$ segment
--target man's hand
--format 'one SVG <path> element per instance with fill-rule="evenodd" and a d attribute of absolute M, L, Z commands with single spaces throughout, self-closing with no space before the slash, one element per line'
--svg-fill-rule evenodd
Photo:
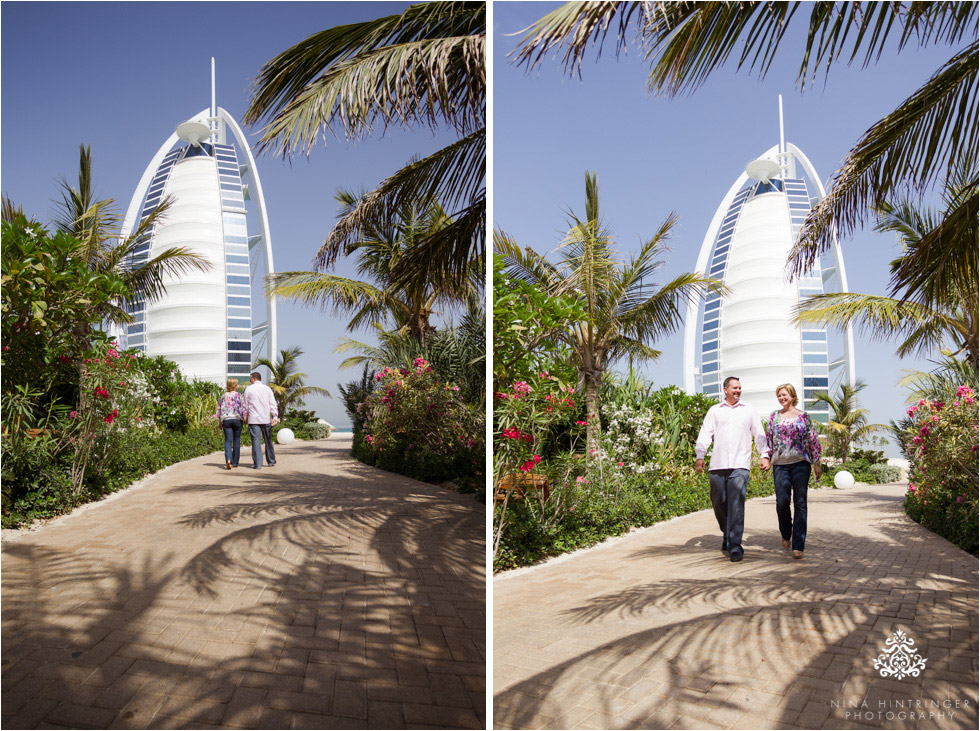
<path fill-rule="evenodd" d="M 695 463 L 695 471 L 699 474 L 703 472 L 705 464 L 704 459 L 697 459 Z"/>
<path fill-rule="evenodd" d="M 767 458 L 762 458 L 760 461 L 760 468 L 764 471 L 768 471 L 770 468 L 770 460 Z"/>

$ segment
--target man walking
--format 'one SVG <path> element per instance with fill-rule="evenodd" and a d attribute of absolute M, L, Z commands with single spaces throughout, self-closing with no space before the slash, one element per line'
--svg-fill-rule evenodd
<path fill-rule="evenodd" d="M 702 426 L 695 446 L 696 472 L 701 473 L 704 469 L 704 458 L 713 438 L 714 446 L 709 469 L 710 491 L 714 512 L 723 536 L 722 551 L 727 551 L 732 562 L 742 561 L 744 551 L 741 544 L 744 525 L 744 506 L 751 462 L 752 437 L 761 456 L 760 465 L 763 470 L 769 470 L 769 450 L 758 413 L 751 405 L 740 401 L 741 387 L 738 377 L 728 377 L 724 381 L 725 400 L 709 409 Z"/>
<path fill-rule="evenodd" d="M 261 469 L 263 460 L 261 444 L 264 440 L 266 458 L 270 466 L 275 466 L 276 459 L 272 442 L 271 428 L 278 422 L 278 412 L 273 390 L 261 382 L 261 374 L 253 371 L 250 375 L 250 386 L 245 389 L 244 396 L 244 402 L 247 413 L 248 426 L 251 437 L 253 469 Z"/>

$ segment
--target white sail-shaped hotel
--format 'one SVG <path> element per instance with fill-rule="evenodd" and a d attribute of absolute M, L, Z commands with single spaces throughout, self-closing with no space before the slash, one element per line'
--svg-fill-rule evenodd
<path fill-rule="evenodd" d="M 818 263 L 803 276 L 790 281 L 786 266 L 791 248 L 812 205 L 827 194 L 814 168 L 800 148 L 784 140 L 780 97 L 780 142 L 748 164 L 727 192 L 714 214 L 700 250 L 696 271 L 722 280 L 730 291 L 726 296 L 711 294 L 688 306 L 685 327 L 684 356 L 685 391 L 703 393 L 721 401 L 723 378 L 737 375 L 742 385 L 742 399 L 752 405 L 763 415 L 778 407 L 774 391 L 781 383 L 793 383 L 801 400 L 799 407 L 807 410 L 815 420 L 827 422 L 829 405 L 812 401 L 814 393 L 830 391 L 835 382 L 854 383 L 853 335 L 849 327 L 843 334 L 839 353 L 831 354 L 832 343 L 825 328 L 793 326 L 793 308 L 806 296 L 833 291 L 847 291 L 847 280 L 840 248 L 836 241 L 828 261 Z"/>
<path fill-rule="evenodd" d="M 163 199 L 172 198 L 172 205 L 136 250 L 135 262 L 146 261 L 169 247 L 182 246 L 206 257 L 211 265 L 209 271 L 191 271 L 164 280 L 165 294 L 152 303 L 135 302 L 128 309 L 135 319 L 120 337 L 121 346 L 165 357 L 177 363 L 185 377 L 224 383 L 226 378 L 246 376 L 255 357 L 274 357 L 276 350 L 275 300 L 261 295 L 262 275 L 274 272 L 268 214 L 254 158 L 240 126 L 227 111 L 215 105 L 214 66 L 212 58 L 212 105 L 179 124 L 150 161 L 131 200 L 121 234 L 127 237 Z M 253 297 L 253 282 L 259 285 Z"/>

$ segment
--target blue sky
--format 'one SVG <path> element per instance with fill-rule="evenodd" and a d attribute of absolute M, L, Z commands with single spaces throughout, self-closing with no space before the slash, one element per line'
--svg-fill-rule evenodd
<path fill-rule="evenodd" d="M 778 94 L 783 95 L 786 140 L 800 146 L 826 183 L 861 134 L 924 82 L 953 54 L 947 48 L 885 53 L 879 64 L 866 68 L 835 65 L 827 78 L 801 92 L 795 83 L 805 27 L 788 36 L 799 39 L 782 50 L 764 81 L 754 73 L 724 67 L 694 94 L 669 99 L 646 92 L 647 67 L 634 44 L 616 60 L 614 44 L 607 44 L 598 62 L 594 50 L 587 55 L 580 78 L 562 76 L 558 62 L 551 57 L 529 75 L 507 59 L 523 34 L 515 35 L 559 4 L 496 2 L 494 7 L 493 134 L 493 225 L 541 253 L 555 249 L 565 228 L 564 209 L 584 213 L 584 172 L 597 171 L 604 222 L 614 231 L 620 250 L 635 248 L 652 235 L 671 210 L 678 214 L 669 262 L 660 282 L 695 268 L 698 251 L 715 209 L 746 163 L 779 141 Z M 904 368 L 929 368 L 928 362 L 894 357 L 897 341 L 874 342 L 856 333 L 857 376 L 868 383 L 861 404 L 871 410 L 871 421 L 885 423 L 904 414 L 904 395 L 894 387 Z M 869 227 L 841 242 L 851 291 L 886 295 L 889 263 L 897 254 L 894 236 L 875 234 Z M 658 385 L 682 384 L 682 329 L 654 346 L 664 352 L 660 359 L 642 369 Z"/>
<path fill-rule="evenodd" d="M 91 145 L 96 186 L 100 198 L 115 198 L 123 213 L 148 162 L 178 124 L 210 104 L 210 57 L 217 58 L 217 103 L 240 120 L 248 104 L 248 88 L 265 62 L 320 29 L 401 12 L 406 3 L 219 2 L 167 3 L 2 3 L 2 46 L 0 190 L 43 223 L 52 220 L 59 178 L 77 179 L 79 144 Z M 371 188 L 414 156 L 431 153 L 455 137 L 451 132 L 393 129 L 383 135 L 380 129 L 355 145 L 331 136 L 307 158 L 294 158 L 291 163 L 264 154 L 256 159 L 266 196 L 277 271 L 305 270 L 336 219 L 334 195 L 337 187 Z M 336 398 L 310 398 L 306 406 L 335 425 L 348 423 L 336 386 L 358 377 L 358 369 L 338 370 L 342 357 L 333 353 L 338 337 L 345 335 L 345 319 L 279 302 L 279 347 L 301 346 L 306 350 L 299 367 L 309 375 L 308 384 L 326 387 Z M 342 263 L 336 271 L 350 277 L 354 269 Z M 254 140 L 257 129 L 244 129 Z M 371 340 L 366 331 L 354 337 Z"/>

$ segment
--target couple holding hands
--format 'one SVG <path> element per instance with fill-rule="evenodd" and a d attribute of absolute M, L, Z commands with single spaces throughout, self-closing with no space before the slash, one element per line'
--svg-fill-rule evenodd
<path fill-rule="evenodd" d="M 760 465 L 763 470 L 773 469 L 777 515 L 783 548 L 792 548 L 794 558 L 801 559 L 804 551 L 807 514 L 807 485 L 812 471 L 818 481 L 821 475 L 821 447 L 815 427 L 806 413 L 796 408 L 798 401 L 794 387 L 787 383 L 776 388 L 776 396 L 781 408 L 770 413 L 767 430 L 763 432 L 758 414 L 751 405 L 740 401 L 741 385 L 738 377 L 727 377 L 723 383 L 725 399 L 708 410 L 695 446 L 696 472 L 701 473 L 705 468 L 704 457 L 713 439 L 714 447 L 709 466 L 710 493 L 714 512 L 724 536 L 722 550 L 728 553 L 733 563 L 743 559 L 744 504 L 748 482 L 753 437 L 761 457 Z"/>
<path fill-rule="evenodd" d="M 225 392 L 220 398 L 215 416 L 225 435 L 225 467 L 229 470 L 239 465 L 241 435 L 243 424 L 247 423 L 251 437 L 253 469 L 261 469 L 263 462 L 262 441 L 265 445 L 265 456 L 270 466 L 275 466 L 276 460 L 272 439 L 271 427 L 278 423 L 278 409 L 273 390 L 261 382 L 261 374 L 253 371 L 250 375 L 250 384 L 245 390 L 243 394 L 238 392 L 238 380 L 234 378 L 228 379 Z"/>

